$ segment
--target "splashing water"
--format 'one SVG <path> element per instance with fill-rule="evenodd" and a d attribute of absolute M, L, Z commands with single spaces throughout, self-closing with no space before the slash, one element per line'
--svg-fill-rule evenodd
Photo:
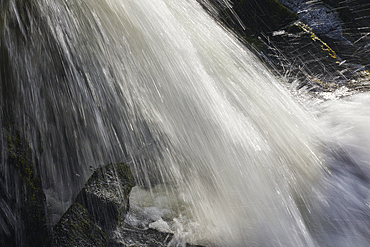
<path fill-rule="evenodd" d="M 239 44 L 234 37 L 215 22 L 196 1 L 151 0 L 131 1 L 114 0 L 58 1 L 41 0 L 33 3 L 33 8 L 22 12 L 12 0 L 4 3 L 4 46 L 8 50 L 9 76 L 3 83 L 15 97 L 2 99 L 11 103 L 15 120 L 26 130 L 28 138 L 40 155 L 43 185 L 56 218 L 68 207 L 73 197 L 91 173 L 91 169 L 112 161 L 127 160 L 133 169 L 140 187 L 152 190 L 135 190 L 131 199 L 133 210 L 150 210 L 145 213 L 154 227 L 175 232 L 179 240 L 216 246 L 338 246 L 334 244 L 358 241 L 358 247 L 365 244 L 369 225 L 345 222 L 346 216 L 338 223 L 331 219 L 348 211 L 346 207 L 350 205 L 364 213 L 370 211 L 362 199 L 369 185 L 357 183 L 355 174 L 346 171 L 347 163 L 360 164 L 368 175 L 366 148 L 370 136 L 358 136 L 366 145 L 354 146 L 355 141 L 345 139 L 342 134 L 351 128 L 339 123 L 333 127 L 324 125 L 347 120 L 345 114 L 352 111 L 338 106 L 338 113 L 330 103 L 306 103 L 315 110 L 308 111 L 273 77 L 254 55 Z M 328 128 L 338 135 L 336 139 L 324 134 Z M 362 120 L 355 112 L 347 117 L 355 117 L 363 129 Z M 353 199 L 340 199 L 341 191 Z M 363 158 L 358 162 L 350 155 Z M 354 221 L 360 222 L 361 212 Z M 331 195 L 339 200 L 330 201 Z M 348 139 L 354 136 L 349 132 Z"/>

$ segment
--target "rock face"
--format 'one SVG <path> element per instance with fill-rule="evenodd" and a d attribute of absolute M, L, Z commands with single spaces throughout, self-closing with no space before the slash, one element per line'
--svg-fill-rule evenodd
<path fill-rule="evenodd" d="M 177 246 L 196 247 L 204 247 L 200 245 L 192 245 L 181 241 L 177 241 L 172 233 L 168 233 L 160 232 L 154 229 L 139 229 L 129 226 L 126 227 L 122 228 L 121 227 L 115 237 L 115 241 L 109 243 L 109 247 L 128 247 L 139 246 L 162 247 L 169 247 L 167 246 L 173 247 Z"/>
<path fill-rule="evenodd" d="M 169 233 L 163 233 L 153 229 L 149 229 L 145 230 L 141 229 L 137 229 L 130 227 L 125 228 L 121 228 L 115 242 L 110 244 L 111 247 L 142 246 L 153 246 L 160 247 L 171 246 L 169 244 L 173 238 L 173 234 Z"/>
<path fill-rule="evenodd" d="M 76 246 L 103 247 L 101 246 L 118 247 L 141 246 L 178 246 L 173 234 L 160 232 L 154 229 L 143 229 L 132 226 L 124 222 L 125 216 L 129 209 L 129 194 L 132 188 L 135 184 L 134 178 L 128 165 L 124 163 L 116 163 L 107 165 L 96 170 L 79 193 L 74 202 L 53 228 L 53 241 L 52 246 L 59 247 Z M 186 246 L 192 247 L 193 245 L 186 244 Z"/>
<path fill-rule="evenodd" d="M 107 246 L 108 241 L 106 233 L 99 228 L 94 222 L 94 220 L 88 212 L 83 206 L 78 203 L 73 203 L 67 211 L 62 217 L 59 221 L 54 227 L 53 231 L 54 233 L 53 246 L 67 247 L 70 246 L 97 246 L 95 247 Z"/>
<path fill-rule="evenodd" d="M 116 228 L 118 221 L 124 219 L 129 208 L 129 194 L 133 186 L 135 186 L 135 180 L 128 165 L 123 163 L 116 164 L 110 164 L 96 170 L 79 193 L 75 201 L 79 203 L 86 208 L 97 224 L 107 230 L 112 230 Z"/>
<path fill-rule="evenodd" d="M 322 68 L 315 71 L 310 72 L 311 77 L 318 79 L 316 84 L 320 84 L 323 89 L 332 90 L 344 86 L 350 90 L 369 90 L 368 84 L 369 76 L 370 51 L 369 47 L 370 41 L 368 34 L 370 23 L 370 17 L 369 2 L 360 0 L 346 1 L 320 0 L 316 1 L 291 0 L 278 0 L 283 4 L 298 15 L 300 22 L 309 27 L 309 32 L 319 48 L 333 58 L 332 62 L 318 57 L 310 63 L 317 65 Z M 329 76 L 317 76 L 313 74 L 316 72 L 322 75 L 329 74 Z M 308 28 L 302 28 L 306 33 Z M 308 48 L 306 52 L 311 52 Z M 312 52 L 314 55 L 319 53 Z"/>
<path fill-rule="evenodd" d="M 320 0 L 316 1 L 294 0 L 265 0 L 257 1 L 233 0 L 228 4 L 221 0 L 210 0 L 211 4 L 198 0 L 219 20 L 227 27 L 235 32 L 242 42 L 255 49 L 255 53 L 281 77 L 298 82 L 298 87 L 305 87 L 313 92 L 332 91 L 344 86 L 351 90 L 366 90 L 370 89 L 363 80 L 369 80 L 370 75 L 368 71 L 369 57 L 370 52 L 368 35 L 370 23 L 369 3 L 363 0 L 345 1 Z"/>
<path fill-rule="evenodd" d="M 38 163 L 27 141 L 23 138 L 15 127 L 7 127 L 2 132 L 1 141 L 0 145 L 6 149 L 1 151 L 0 178 L 0 246 L 48 246 L 49 242 L 49 231 L 46 222 L 46 199 L 44 194 L 38 169 Z"/>
<path fill-rule="evenodd" d="M 77 196 L 74 202 L 61 218 L 57 224 L 53 227 L 53 246 L 106 246 L 112 231 L 115 230 L 119 222 L 123 221 L 129 208 L 129 194 L 133 186 L 135 186 L 135 180 L 128 165 L 124 163 L 113 163 L 97 169 L 85 184 L 85 185 Z"/>
<path fill-rule="evenodd" d="M 336 50 L 339 56 L 340 56 L 348 62 L 366 65 L 369 63 L 369 57 L 370 49 L 366 49 L 366 47 L 369 43 L 370 40 L 367 34 L 369 30 L 370 18 L 370 4 L 364 0 L 344 1 L 322 0 L 321 1 L 285 0 L 280 0 L 284 5 L 296 12 L 302 21 L 312 28 L 313 31 L 318 35 L 327 43 Z"/>

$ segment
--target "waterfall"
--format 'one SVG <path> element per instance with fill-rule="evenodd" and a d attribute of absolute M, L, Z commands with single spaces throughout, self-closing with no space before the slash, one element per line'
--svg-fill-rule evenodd
<path fill-rule="evenodd" d="M 2 78 L 2 100 L 12 107 L 3 110 L 22 129 L 39 157 L 44 190 L 55 222 L 66 209 L 94 169 L 109 162 L 125 161 L 130 164 L 138 184 L 137 193 L 131 201 L 134 206 L 139 204 L 140 192 L 160 201 L 156 194 L 175 199 L 166 202 L 173 218 L 157 219 L 157 226 L 164 220 L 168 230 L 175 231 L 179 240 L 214 246 L 314 246 L 323 244 L 312 235 L 322 236 L 321 240 L 330 242 L 330 234 L 320 230 L 320 214 L 325 215 L 326 211 L 320 208 L 320 195 L 331 194 L 320 188 L 335 187 L 336 183 L 328 179 L 330 161 L 335 164 L 340 151 L 327 150 L 334 146 L 343 149 L 338 138 L 325 142 L 328 125 L 337 114 L 324 119 L 320 114 L 330 110 L 330 106 L 294 96 L 284 84 L 276 79 L 261 62 L 230 33 L 214 21 L 196 1 L 186 0 L 94 0 L 32 1 L 31 8 L 20 8 L 18 1 L 2 1 L 2 50 L 4 66 L 8 74 Z"/>

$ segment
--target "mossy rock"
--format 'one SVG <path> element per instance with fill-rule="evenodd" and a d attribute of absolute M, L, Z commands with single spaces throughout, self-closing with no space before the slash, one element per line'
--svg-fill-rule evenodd
<path fill-rule="evenodd" d="M 85 185 L 77 196 L 75 201 L 83 205 L 92 216 L 95 222 L 105 230 L 112 230 L 116 228 L 119 221 L 124 219 L 129 208 L 129 194 L 133 186 L 135 186 L 135 181 L 129 166 L 124 163 L 113 163 L 97 169 L 85 184 Z"/>
<path fill-rule="evenodd" d="M 68 247 L 72 246 L 85 247 L 102 247 L 107 246 L 108 242 L 107 238 L 106 233 L 99 228 L 94 222 L 94 220 L 88 212 L 83 206 L 78 203 L 73 203 L 70 207 L 64 214 L 58 222 L 53 229 L 53 241 L 52 246 L 59 247 Z"/>
<path fill-rule="evenodd" d="M 15 127 L 9 127 L 9 125 L 5 125 L 6 130 L 3 130 L 1 140 L 2 154 L 6 154 L 0 159 L 3 163 L 0 172 L 1 185 L 0 190 L 0 246 L 48 246 L 49 242 L 49 230 L 46 223 L 46 198 L 42 188 L 41 179 L 39 173 L 38 163 L 36 158 L 26 139 L 22 138 L 19 130 Z"/>

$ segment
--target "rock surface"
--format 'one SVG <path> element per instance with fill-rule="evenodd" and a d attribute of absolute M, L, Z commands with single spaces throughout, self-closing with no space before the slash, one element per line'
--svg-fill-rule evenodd
<path fill-rule="evenodd" d="M 85 207 L 96 223 L 106 230 L 112 230 L 116 228 L 119 221 L 124 219 L 129 208 L 129 194 L 133 186 L 135 186 L 135 181 L 129 166 L 127 164 L 121 163 L 113 164 L 113 163 L 96 170 L 86 183 L 85 185 L 77 196 L 75 201 L 79 203 L 84 207 Z"/>
<path fill-rule="evenodd" d="M 73 203 L 67 211 L 53 228 L 53 233 L 54 237 L 52 246 L 64 247 L 73 246 L 92 246 L 100 247 L 107 246 L 108 241 L 106 233 L 99 228 L 94 222 L 94 220 L 88 212 L 83 206 L 78 203 Z"/>
<path fill-rule="evenodd" d="M 136 229 L 132 227 L 128 226 L 124 228 L 120 228 L 115 237 L 115 241 L 110 243 L 110 247 L 118 247 L 141 246 L 153 246 L 163 247 L 168 246 L 171 241 L 174 235 L 170 233 L 163 233 L 153 229 Z"/>
<path fill-rule="evenodd" d="M 5 125 L 6 127 L 2 130 L 0 138 L 0 145 L 5 148 L 0 155 L 0 229 L 0 246 L 47 246 L 49 243 L 49 230 L 46 224 L 46 199 L 43 191 L 38 168 L 38 163 L 27 141 L 21 137 L 19 130 L 15 127 L 9 127 L 9 125 Z"/>
<path fill-rule="evenodd" d="M 194 247 L 203 247 L 200 245 L 191 245 L 186 243 L 180 242 L 182 243 L 176 241 L 172 233 L 167 233 L 161 232 L 157 230 L 149 228 L 150 229 L 138 229 L 128 225 L 124 227 L 120 227 L 119 231 L 117 232 L 113 242 L 109 242 L 109 247 L 131 247 L 135 246 L 150 247 L 173 247 L 177 246 Z"/>
<path fill-rule="evenodd" d="M 134 178 L 128 165 L 124 163 L 116 163 L 107 165 L 96 170 L 79 193 L 75 201 L 65 213 L 53 228 L 53 241 L 52 246 L 58 247 L 77 246 L 89 246 L 100 247 L 104 246 L 115 247 L 150 246 L 157 247 L 164 246 L 177 246 L 173 234 L 161 232 L 154 229 L 147 228 L 143 229 L 132 226 L 124 222 L 124 220 L 129 208 L 129 194 L 132 188 L 135 184 Z M 195 245 L 186 244 L 186 246 L 191 247 Z"/>
<path fill-rule="evenodd" d="M 241 41 L 254 48 L 256 54 L 282 78 L 287 78 L 292 82 L 296 82 L 298 88 L 304 87 L 313 92 L 332 91 L 344 86 L 351 90 L 369 90 L 369 82 L 370 74 L 368 70 L 370 49 L 368 33 L 370 24 L 370 12 L 369 3 L 363 0 L 347 1 L 317 0 L 313 1 L 297 0 L 265 0 L 257 1 L 233 0 L 228 4 L 220 0 L 212 0 L 210 5 L 201 0 L 197 0 L 227 27 L 235 32 Z"/>
<path fill-rule="evenodd" d="M 119 222 L 123 221 L 129 208 L 129 194 L 133 186 L 135 186 L 135 181 L 129 166 L 124 163 L 111 163 L 96 170 L 85 184 L 85 185 L 77 196 L 74 202 L 53 228 L 53 246 L 108 246 L 108 244 L 112 231 L 116 229 Z"/>

